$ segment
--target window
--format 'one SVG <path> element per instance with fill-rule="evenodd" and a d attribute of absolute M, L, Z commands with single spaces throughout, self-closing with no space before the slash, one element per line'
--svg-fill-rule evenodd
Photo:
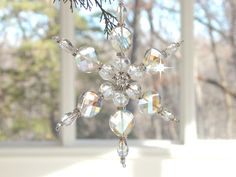
<path fill-rule="evenodd" d="M 195 68 L 197 80 L 196 91 L 197 101 L 196 99 L 198 134 L 200 139 L 229 139 L 236 138 L 235 124 L 236 122 L 235 112 L 236 104 L 236 87 L 235 82 L 236 78 L 235 61 L 235 49 L 236 45 L 235 41 L 236 31 L 235 29 L 236 25 L 235 19 L 236 19 L 235 11 L 236 5 L 233 1 L 227 0 L 223 0 L 217 1 L 212 0 L 208 1 L 196 1 L 195 6 L 195 53 L 196 55 Z"/>
<path fill-rule="evenodd" d="M 51 39 L 52 35 L 58 34 L 57 15 L 55 8 L 50 3 L 25 1 L 24 2 L 16 1 L 1 1 L 0 6 L 1 10 L 0 15 L 0 51 L 1 55 L 0 60 L 0 78 L 1 82 L 0 87 L 0 141 L 18 141 L 53 140 L 57 139 L 57 134 L 54 130 L 55 125 L 57 120 L 54 118 L 59 116 L 59 79 L 60 65 L 59 58 L 56 46 Z"/>

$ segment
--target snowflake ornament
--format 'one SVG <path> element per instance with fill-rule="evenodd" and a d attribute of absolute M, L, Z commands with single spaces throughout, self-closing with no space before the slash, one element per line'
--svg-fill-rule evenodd
<path fill-rule="evenodd" d="M 117 53 L 117 57 L 112 64 L 103 64 L 98 60 L 95 49 L 91 47 L 81 49 L 77 49 L 69 40 L 56 36 L 52 38 L 59 44 L 60 48 L 73 55 L 79 70 L 88 73 L 97 72 L 104 81 L 105 82 L 101 84 L 98 92 L 89 91 L 82 94 L 75 109 L 71 112 L 65 114 L 57 125 L 56 129 L 59 131 L 61 127 L 71 125 L 77 119 L 81 117 L 87 118 L 91 118 L 97 115 L 100 111 L 104 100 L 112 99 L 113 103 L 117 108 L 117 112 L 110 117 L 109 124 L 111 129 L 119 138 L 119 144 L 117 150 L 119 156 L 121 160 L 121 164 L 125 167 L 125 159 L 128 154 L 129 149 L 127 143 L 127 137 L 134 126 L 135 122 L 134 115 L 129 111 L 125 109 L 130 99 L 138 100 L 138 106 L 142 113 L 150 114 L 152 115 L 157 114 L 165 120 L 178 122 L 174 115 L 164 107 L 161 104 L 160 94 L 155 91 L 149 91 L 143 92 L 139 80 L 147 73 L 155 74 L 157 73 L 161 73 L 168 67 L 165 67 L 164 62 L 166 58 L 174 53 L 180 46 L 181 42 L 173 43 L 164 50 L 161 51 L 154 48 L 148 49 L 144 56 L 143 63 L 137 65 L 131 64 L 130 60 L 124 53 L 131 47 L 132 33 L 125 27 L 124 20 L 126 10 L 122 2 L 120 3 L 118 9 L 118 23 L 117 27 L 113 29 L 109 37 L 112 46 Z"/>

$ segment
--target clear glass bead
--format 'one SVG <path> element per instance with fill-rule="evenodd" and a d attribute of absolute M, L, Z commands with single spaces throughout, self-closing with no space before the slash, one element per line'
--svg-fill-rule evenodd
<path fill-rule="evenodd" d="M 126 110 L 119 110 L 113 115 L 111 117 L 109 121 L 109 125 L 111 129 L 114 133 L 115 134 L 119 137 L 127 137 L 128 135 L 131 131 L 134 126 L 134 117 L 132 113 Z"/>
<path fill-rule="evenodd" d="M 121 58 L 116 59 L 113 64 L 115 70 L 118 71 L 123 71 L 123 72 L 128 70 L 130 65 L 130 60 L 129 59 L 125 57 L 121 57 Z"/>
<path fill-rule="evenodd" d="M 119 5 L 117 9 L 117 19 L 118 21 L 121 25 L 124 24 L 125 19 L 127 18 L 127 10 L 125 6 L 123 5 Z"/>
<path fill-rule="evenodd" d="M 81 115 L 86 118 L 90 118 L 95 116 L 100 112 L 102 105 L 102 97 L 98 96 L 95 92 L 89 91 L 83 94 L 80 99 L 79 102 L 78 106 L 81 112 Z"/>
<path fill-rule="evenodd" d="M 151 91 L 148 91 L 143 94 L 142 98 L 140 98 L 138 104 L 140 109 L 143 113 L 150 114 L 154 114 L 158 112 L 159 112 L 159 111 L 161 107 L 161 101 L 159 93 Z"/>
<path fill-rule="evenodd" d="M 117 52 L 121 52 L 122 50 L 122 52 L 126 51 L 130 48 L 131 44 L 131 40 L 132 36 L 131 32 L 126 28 L 124 27 L 118 27 L 114 28 L 110 35 L 110 37 L 111 43 L 113 47 Z"/>
<path fill-rule="evenodd" d="M 132 84 L 131 82 L 126 90 L 126 92 L 129 97 L 129 98 L 136 99 L 140 97 L 142 92 L 141 90 L 141 86 L 136 82 L 132 82 Z"/>
<path fill-rule="evenodd" d="M 168 109 L 164 108 L 162 108 L 161 111 L 158 112 L 159 115 L 166 121 L 174 121 L 178 122 L 178 121 L 175 117 Z"/>
<path fill-rule="evenodd" d="M 89 73 L 94 71 L 98 69 L 100 65 L 99 66 L 99 61 L 98 61 L 96 53 L 94 48 L 90 47 L 82 49 L 77 53 L 77 55 L 75 56 L 75 60 L 79 69 L 84 72 Z"/>
<path fill-rule="evenodd" d="M 180 41 L 182 42 L 173 43 L 168 46 L 163 52 L 165 56 L 166 57 L 167 57 L 175 53 L 181 45 L 181 43 L 184 41 Z"/>
<path fill-rule="evenodd" d="M 105 83 L 104 83 L 100 86 L 99 91 L 103 96 L 105 99 L 109 99 L 112 98 L 113 94 L 114 88 L 112 83 L 107 82 Z"/>
<path fill-rule="evenodd" d="M 72 124 L 75 120 L 81 116 L 81 114 L 79 110 L 80 109 L 76 109 L 72 112 L 69 112 L 65 114 L 64 115 L 61 119 L 61 120 L 58 124 L 57 122 L 56 130 L 58 131 L 60 130 L 62 126 L 68 126 Z"/>
<path fill-rule="evenodd" d="M 112 79 L 114 75 L 114 70 L 113 66 L 107 64 L 103 64 L 99 71 L 99 75 L 100 75 L 102 79 L 107 80 L 112 80 Z"/>
<path fill-rule="evenodd" d="M 153 73 L 151 72 L 156 72 L 156 69 L 161 62 L 164 57 L 164 55 L 159 50 L 152 48 L 150 49 L 145 53 L 144 62 L 143 62 L 146 67 L 146 69 L 147 71 Z"/>
<path fill-rule="evenodd" d="M 129 102 L 129 98 L 124 94 L 120 92 L 115 92 L 113 96 L 113 102 L 115 106 L 120 107 L 125 107 L 128 103 Z"/>
<path fill-rule="evenodd" d="M 137 65 L 131 65 L 129 68 L 128 73 L 132 80 L 139 80 L 143 77 L 145 68 L 145 66 L 139 65 L 135 66 Z"/>
<path fill-rule="evenodd" d="M 62 39 L 58 36 L 54 36 L 53 39 L 55 41 L 58 43 L 60 48 L 64 50 L 68 53 L 73 54 L 71 55 L 76 55 L 76 54 L 78 51 L 78 49 L 72 45 L 72 43 L 67 39 Z"/>
<path fill-rule="evenodd" d="M 120 157 L 126 157 L 128 154 L 129 149 L 125 138 L 121 138 L 119 141 L 119 146 L 118 144 L 117 152 Z"/>

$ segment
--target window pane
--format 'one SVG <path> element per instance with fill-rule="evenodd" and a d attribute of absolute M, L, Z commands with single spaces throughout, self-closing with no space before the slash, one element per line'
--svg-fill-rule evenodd
<path fill-rule="evenodd" d="M 128 28 L 134 32 L 135 39 L 133 44 L 134 48 L 127 53 L 127 56 L 132 57 L 132 63 L 138 64 L 142 62 L 144 54 L 151 46 L 160 49 L 164 49 L 170 43 L 180 40 L 180 17 L 179 13 L 180 7 L 179 2 L 175 0 L 169 1 L 153 1 L 146 1 L 135 10 L 135 1 L 127 1 L 128 15 Z M 166 66 L 171 67 L 163 72 L 160 80 L 160 74 L 152 75 L 147 75 L 142 81 L 143 85 L 145 85 L 142 90 L 154 90 L 160 92 L 162 97 L 162 104 L 169 109 L 179 118 L 179 79 L 179 72 L 178 74 L 180 54 L 176 52 L 176 55 L 169 57 L 165 62 Z M 178 126 L 174 123 L 165 122 L 157 116 L 149 116 L 141 113 L 137 106 L 137 101 L 132 101 L 127 108 L 130 111 L 134 113 L 135 119 L 135 127 L 129 137 L 130 138 L 145 139 L 178 139 L 179 133 Z M 108 63 L 112 61 L 116 58 L 116 53 L 111 47 L 110 43 L 105 38 L 102 31 L 103 27 L 99 22 L 99 15 L 96 19 L 89 15 L 83 15 L 84 11 L 80 11 L 80 20 L 77 24 L 77 36 L 78 46 L 92 46 L 96 48 L 99 57 L 104 63 Z M 80 119 L 77 124 L 77 138 L 115 138 L 109 127 L 109 117 L 117 111 L 112 101 L 105 101 L 102 111 L 93 119 Z M 78 72 L 77 83 L 78 81 L 77 87 L 78 95 L 88 90 L 98 91 L 99 85 L 103 82 L 98 75 L 93 73 L 89 74 Z M 134 24 L 134 18 L 135 14 L 137 20 Z M 114 10 L 117 5 L 113 5 Z M 109 10 L 110 5 L 107 5 Z M 83 33 L 80 32 L 83 28 Z M 95 28 L 97 31 L 93 32 Z M 82 19 L 84 23 L 81 23 Z"/>
<path fill-rule="evenodd" d="M 57 135 L 54 130 L 56 122 L 55 117 L 59 117 L 59 75 L 59 64 L 57 47 L 51 39 L 52 36 L 58 33 L 57 13 L 51 2 L 41 1 L 20 1 L 16 0 L 8 1 L 4 0 L 0 2 L 0 51 L 1 55 L 0 60 L 0 141 L 31 140 L 55 140 Z"/>
<path fill-rule="evenodd" d="M 236 138 L 236 116 L 235 118 L 236 110 L 236 86 L 235 82 L 236 78 L 236 49 L 235 51 L 236 45 L 236 20 L 236 5 L 235 1 L 229 0 L 213 0 L 205 1 L 201 0 L 196 2 L 195 7 L 195 36 L 196 50 L 195 48 L 196 60 L 195 70 L 197 73 L 197 85 L 196 89 L 197 103 L 197 114 L 198 134 L 200 139 L 215 139 L 219 138 L 223 139 Z"/>

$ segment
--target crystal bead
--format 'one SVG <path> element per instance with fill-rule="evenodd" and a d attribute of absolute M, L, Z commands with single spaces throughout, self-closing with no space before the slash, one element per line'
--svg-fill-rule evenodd
<path fill-rule="evenodd" d="M 159 115 L 166 121 L 174 121 L 178 122 L 178 121 L 175 117 L 170 111 L 165 108 L 162 108 L 161 111 L 158 112 Z"/>
<path fill-rule="evenodd" d="M 125 57 L 121 57 L 121 58 L 116 59 L 113 64 L 115 70 L 118 71 L 127 71 L 129 68 L 130 64 L 130 60 L 129 59 Z"/>
<path fill-rule="evenodd" d="M 134 117 L 132 113 L 126 110 L 120 110 L 115 113 L 115 114 L 111 116 L 109 123 L 109 125 L 111 129 L 114 133 L 115 134 L 119 137 L 126 137 L 131 131 L 134 126 Z"/>
<path fill-rule="evenodd" d="M 167 57 L 175 53 L 178 49 L 183 41 L 179 42 L 170 44 L 162 53 L 166 56 L 164 57 Z"/>
<path fill-rule="evenodd" d="M 139 65 L 135 66 L 137 65 L 131 65 L 129 68 L 128 73 L 132 80 L 138 80 L 142 78 L 144 74 L 145 66 Z"/>
<path fill-rule="evenodd" d="M 160 109 L 161 106 L 160 101 L 161 101 L 159 93 L 151 91 L 147 91 L 149 92 L 144 93 L 142 97 L 141 99 L 140 97 L 138 104 L 140 109 L 143 113 L 152 114 L 157 113 Z"/>
<path fill-rule="evenodd" d="M 117 9 L 117 19 L 120 24 L 120 25 L 124 24 L 124 22 L 127 17 L 127 10 L 125 6 L 123 5 L 119 5 Z"/>
<path fill-rule="evenodd" d="M 110 35 L 110 37 L 111 43 L 113 47 L 117 52 L 126 51 L 130 48 L 131 44 L 131 40 L 132 36 L 131 32 L 126 28 L 124 27 L 117 27 L 115 28 L 114 28 Z"/>
<path fill-rule="evenodd" d="M 136 82 L 132 82 L 132 84 L 131 82 L 126 90 L 126 92 L 129 97 L 129 98 L 136 99 L 140 97 L 141 95 L 141 89 L 140 85 Z"/>
<path fill-rule="evenodd" d="M 114 88 L 112 84 L 112 83 L 107 82 L 105 83 L 104 83 L 100 86 L 99 91 L 103 96 L 105 99 L 109 99 L 110 98 L 113 96 L 113 92 Z"/>
<path fill-rule="evenodd" d="M 81 114 L 79 110 L 79 109 L 76 108 L 73 112 L 69 112 L 64 115 L 59 123 L 57 123 L 56 130 L 59 131 L 62 126 L 68 126 L 72 124 L 77 118 L 81 116 Z"/>
<path fill-rule="evenodd" d="M 95 116 L 100 112 L 102 105 L 102 97 L 98 96 L 95 92 L 89 91 L 87 92 L 85 92 L 81 97 L 79 101 L 78 107 L 80 108 L 81 114 L 82 116 L 86 118 L 90 118 Z"/>
<path fill-rule="evenodd" d="M 146 66 L 146 70 L 149 72 L 156 72 L 157 65 L 160 63 L 161 63 L 161 62 L 164 57 L 162 53 L 159 50 L 152 48 L 150 49 L 145 53 L 144 64 Z"/>
<path fill-rule="evenodd" d="M 58 36 L 54 36 L 53 39 L 54 40 L 58 43 L 60 48 L 73 55 L 77 55 L 76 54 L 78 51 L 78 49 L 72 45 L 72 43 L 67 39 L 62 39 Z"/>
<path fill-rule="evenodd" d="M 98 69 L 99 67 L 99 61 L 98 61 L 96 53 L 94 48 L 90 47 L 82 49 L 77 53 L 77 55 L 75 56 L 75 60 L 76 62 L 78 67 L 81 71 L 89 73 L 94 71 Z"/>
<path fill-rule="evenodd" d="M 111 65 L 105 64 L 104 63 L 99 71 L 99 75 L 100 75 L 102 79 L 107 80 L 111 80 L 114 75 L 114 69 Z"/>
<path fill-rule="evenodd" d="M 129 149 L 127 144 L 126 139 L 122 138 L 119 140 L 119 146 L 118 144 L 117 152 L 120 157 L 126 157 L 128 154 Z"/>
<path fill-rule="evenodd" d="M 113 96 L 113 102 L 115 106 L 120 107 L 125 107 L 128 103 L 129 102 L 129 98 L 124 94 L 120 92 L 115 92 Z"/>

